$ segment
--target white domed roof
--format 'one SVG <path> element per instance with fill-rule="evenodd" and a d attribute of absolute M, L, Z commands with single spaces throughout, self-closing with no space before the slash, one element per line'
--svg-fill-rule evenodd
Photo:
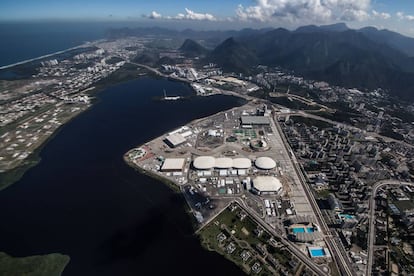
<path fill-rule="evenodd" d="M 247 169 L 251 167 L 251 160 L 247 158 L 237 158 L 233 159 L 233 167 L 237 169 Z"/>
<path fill-rule="evenodd" d="M 199 156 L 201 157 L 196 157 L 193 162 L 193 166 L 197 169 L 205 170 L 206 169 L 212 169 L 215 165 L 215 158 L 211 156 Z"/>
<path fill-rule="evenodd" d="M 276 177 L 268 176 L 257 176 L 253 181 L 253 185 L 255 189 L 261 192 L 278 192 L 282 189 L 282 185 L 280 181 Z"/>
<path fill-rule="evenodd" d="M 224 157 L 222 158 L 216 158 L 215 161 L 215 167 L 221 169 L 232 168 L 233 166 L 233 160 L 230 158 Z"/>
<path fill-rule="evenodd" d="M 259 169 L 268 170 L 272 169 L 276 167 L 276 162 L 272 159 L 269 157 L 260 157 L 256 159 L 255 164 Z"/>

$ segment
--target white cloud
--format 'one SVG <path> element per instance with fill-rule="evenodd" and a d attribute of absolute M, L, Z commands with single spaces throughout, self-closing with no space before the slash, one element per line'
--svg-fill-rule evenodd
<path fill-rule="evenodd" d="M 250 20 L 262 22 L 277 20 L 283 20 L 291 22 L 301 21 L 320 22 L 324 22 L 336 20 L 357 21 L 362 21 L 369 18 L 369 9 L 371 5 L 371 0 L 255 0 L 255 5 L 244 7 L 240 4 L 236 10 L 236 16 L 242 20 Z"/>
<path fill-rule="evenodd" d="M 414 21 L 414 15 L 406 15 L 402 12 L 397 12 L 396 14 L 399 19 L 402 20 Z"/>
<path fill-rule="evenodd" d="M 156 12 L 157 11 L 152 11 L 150 15 L 148 17 L 152 19 L 157 19 L 162 18 L 162 15 L 161 14 Z"/>
<path fill-rule="evenodd" d="M 150 15 L 145 15 L 143 16 L 152 19 L 167 19 L 172 20 L 170 19 L 181 20 L 196 20 L 217 21 L 218 19 L 214 16 L 212 14 L 206 13 L 198 13 L 191 10 L 187 8 L 185 8 L 185 13 L 179 13 L 175 16 L 163 16 L 159 13 L 155 11 L 152 11 Z"/>
<path fill-rule="evenodd" d="M 388 13 L 382 12 L 378 12 L 375 10 L 373 10 L 372 13 L 374 17 L 374 18 L 378 18 L 386 20 L 387 19 L 391 18 L 391 15 Z"/>
<path fill-rule="evenodd" d="M 197 20 L 218 21 L 217 20 L 217 18 L 211 14 L 207 13 L 198 13 L 191 10 L 187 8 L 185 8 L 186 14 L 180 13 L 173 18 L 178 19 Z"/>

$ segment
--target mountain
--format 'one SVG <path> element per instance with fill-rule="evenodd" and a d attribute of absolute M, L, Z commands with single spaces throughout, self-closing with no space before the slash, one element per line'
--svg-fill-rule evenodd
<path fill-rule="evenodd" d="M 395 32 L 390 31 L 385 29 L 383 30 L 379 30 L 373 27 L 366 27 L 358 30 L 360 32 L 373 41 L 387 45 L 402 52 L 411 57 L 414 57 L 414 38 L 408 37 Z"/>
<path fill-rule="evenodd" d="M 313 25 L 303 26 L 296 29 L 295 32 L 324 32 L 328 31 L 335 32 L 341 32 L 345 31 L 350 30 L 346 24 L 344 23 L 336 23 L 338 24 L 324 25 L 319 26 Z"/>
<path fill-rule="evenodd" d="M 312 27 L 308 27 L 299 31 L 290 31 L 283 29 L 276 29 L 263 34 L 241 37 L 237 38 L 236 43 L 245 48 L 250 54 L 254 54 L 255 58 L 250 58 L 246 61 L 253 60 L 250 67 L 258 63 L 270 66 L 280 66 L 294 71 L 299 74 L 312 79 L 328 81 L 330 83 L 347 87 L 355 87 L 373 89 L 380 87 L 391 90 L 393 94 L 406 99 L 414 99 L 413 89 L 414 83 L 414 59 L 384 43 L 378 43 L 366 37 L 363 33 L 354 30 L 338 31 L 327 31 L 317 28 L 315 32 L 311 31 Z"/>
<path fill-rule="evenodd" d="M 193 40 L 187 38 L 179 49 L 185 56 L 190 57 L 205 56 L 208 52 L 208 50 Z"/>
<path fill-rule="evenodd" d="M 231 37 L 219 45 L 208 55 L 207 60 L 213 62 L 217 64 L 225 71 L 231 71 L 243 73 L 249 73 L 251 68 L 258 64 L 258 61 L 256 55 L 243 45 L 239 43 L 232 37 Z"/>

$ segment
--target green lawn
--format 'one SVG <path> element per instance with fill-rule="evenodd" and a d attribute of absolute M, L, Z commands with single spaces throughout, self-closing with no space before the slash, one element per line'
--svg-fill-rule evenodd
<path fill-rule="evenodd" d="M 69 262 L 70 258 L 69 256 L 56 253 L 45 255 L 41 255 L 25 257 L 14 257 L 10 256 L 3 252 L 0 252 L 0 275 L 15 276 L 57 276 L 61 275 L 64 269 Z"/>

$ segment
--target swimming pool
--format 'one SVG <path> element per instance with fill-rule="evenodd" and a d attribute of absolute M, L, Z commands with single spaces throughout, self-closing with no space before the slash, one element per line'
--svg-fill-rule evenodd
<path fill-rule="evenodd" d="M 294 234 L 299 233 L 303 233 L 305 232 L 305 228 L 303 227 L 294 227 L 296 228 L 292 228 L 292 231 Z"/>
<path fill-rule="evenodd" d="M 309 248 L 309 250 L 311 257 L 322 257 L 326 256 L 325 252 L 323 248 Z"/>
<path fill-rule="evenodd" d="M 339 214 L 339 217 L 347 219 L 351 219 L 355 218 L 355 216 L 348 214 Z"/>
<path fill-rule="evenodd" d="M 296 227 L 292 228 L 292 230 L 293 234 L 300 233 L 312 233 L 314 232 L 314 228 L 312 227 Z"/>

